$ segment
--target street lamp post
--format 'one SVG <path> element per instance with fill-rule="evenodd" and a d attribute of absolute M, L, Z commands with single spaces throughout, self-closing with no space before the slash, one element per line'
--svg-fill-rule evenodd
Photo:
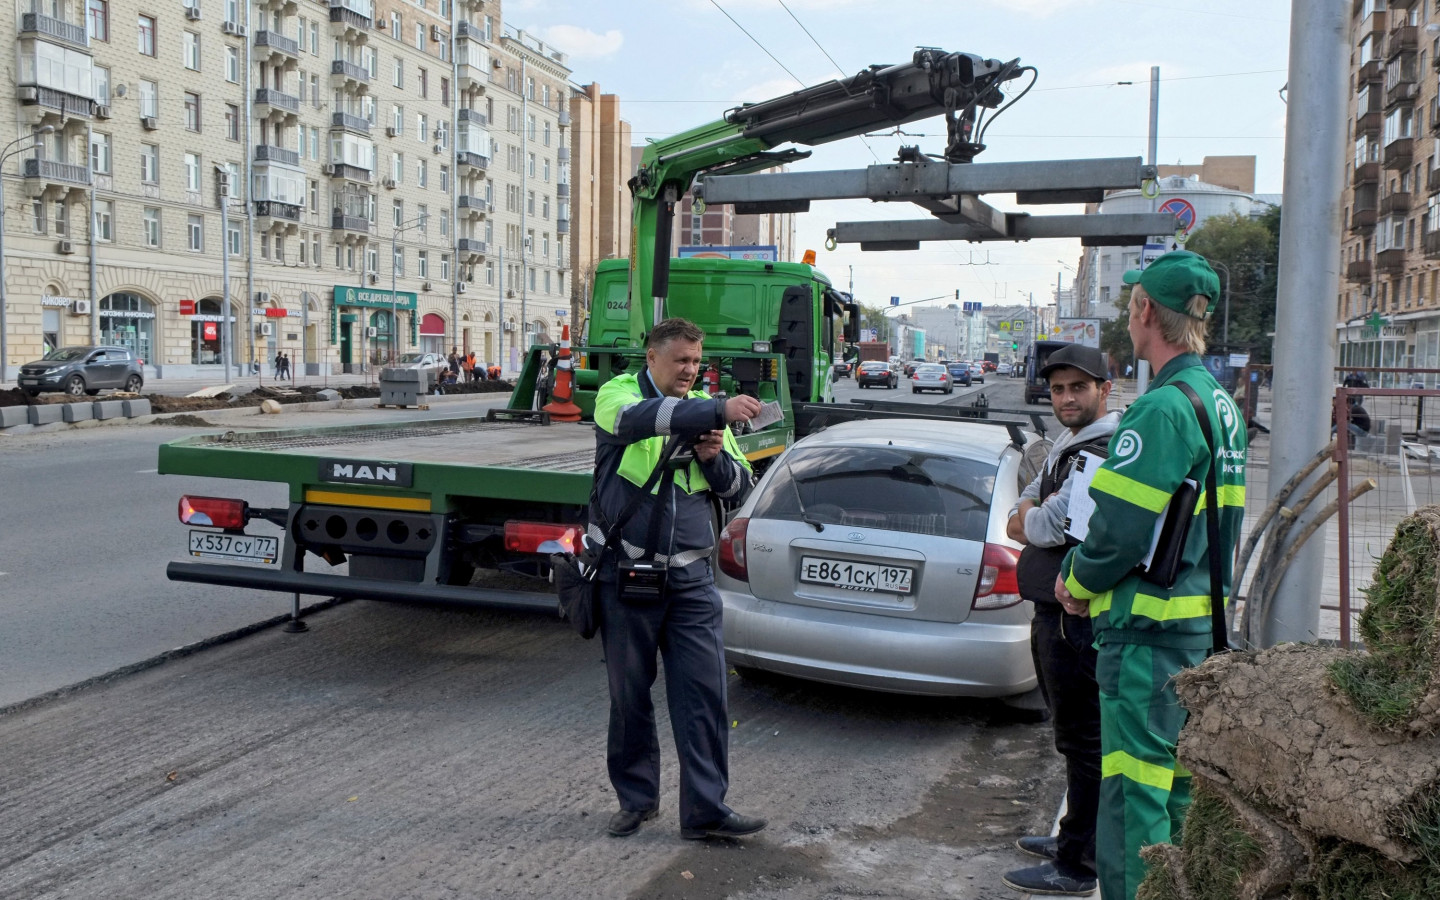
<path fill-rule="evenodd" d="M 8 350 L 7 297 L 6 288 L 8 276 L 4 244 L 5 228 L 4 216 L 5 212 L 5 204 L 3 188 L 3 165 L 13 155 L 33 149 L 34 144 L 27 146 L 16 146 L 25 141 L 33 141 L 43 135 L 53 133 L 54 125 L 44 125 L 31 134 L 23 136 L 12 141 L 0 150 L 0 384 L 8 379 Z"/>
<path fill-rule="evenodd" d="M 428 220 L 428 212 L 409 221 L 395 226 L 392 230 L 391 243 L 392 252 L 391 257 L 392 280 L 391 289 L 392 299 L 391 308 L 392 316 L 390 324 L 389 361 L 393 367 L 397 356 L 399 327 L 398 322 L 398 300 L 396 292 L 396 277 L 397 239 L 398 235 L 412 228 L 425 224 Z"/>
<path fill-rule="evenodd" d="M 1212 260 L 1207 260 L 1213 268 L 1218 268 L 1224 271 L 1225 277 L 1224 306 L 1222 333 L 1222 345 L 1226 346 L 1228 353 L 1228 330 L 1230 295 L 1230 271 L 1226 265 Z"/>

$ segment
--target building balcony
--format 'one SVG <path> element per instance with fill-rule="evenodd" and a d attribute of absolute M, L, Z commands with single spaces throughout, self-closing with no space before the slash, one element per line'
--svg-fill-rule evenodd
<path fill-rule="evenodd" d="M 298 61 L 299 53 L 299 43 L 294 39 L 274 31 L 260 30 L 255 33 L 253 43 L 257 51 L 262 51 L 258 55 L 264 55 L 263 50 L 268 49 L 270 57 L 278 56 Z"/>
<path fill-rule="evenodd" d="M 556 157 L 558 163 L 567 163 L 570 159 L 570 148 L 567 146 L 561 146 L 557 148 Z"/>
<path fill-rule="evenodd" d="M 484 113 L 477 110 L 461 108 L 457 112 L 457 120 L 460 125 L 473 124 L 483 128 L 488 127 L 488 118 Z"/>
<path fill-rule="evenodd" d="M 74 24 L 38 12 L 22 13 L 20 20 L 20 38 L 38 36 L 52 39 L 76 48 L 88 50 L 90 46 L 86 26 L 82 24 Z"/>
<path fill-rule="evenodd" d="M 568 127 L 571 123 L 571 118 L 568 110 L 563 109 L 558 111 L 558 125 L 562 128 Z"/>
<path fill-rule="evenodd" d="M 341 129 L 368 136 L 371 132 L 371 126 L 369 121 L 363 117 L 341 112 L 332 113 L 332 127 Z"/>
<path fill-rule="evenodd" d="M 331 88 L 341 88 L 354 86 L 367 87 L 370 83 L 370 74 L 363 66 L 344 60 L 333 60 L 331 68 Z"/>
<path fill-rule="evenodd" d="M 556 233 L 562 235 L 568 234 L 570 231 L 570 220 L 567 218 L 558 218 L 556 221 Z"/>
<path fill-rule="evenodd" d="M 285 114 L 298 116 L 300 108 L 300 102 L 297 96 L 287 94 L 275 89 L 263 88 L 257 88 L 255 96 L 255 102 L 256 112 L 263 115 L 278 114 Z"/>
<path fill-rule="evenodd" d="M 1346 266 L 1346 280 L 1357 283 L 1369 283 L 1372 279 L 1372 261 L 1367 259 L 1353 260 Z"/>
<path fill-rule="evenodd" d="M 1412 163 L 1414 138 L 1406 138 L 1399 138 L 1385 145 L 1383 152 L 1383 164 L 1385 169 L 1390 170 L 1407 169 Z"/>
<path fill-rule="evenodd" d="M 1406 24 L 1391 30 L 1386 40 L 1386 49 L 1387 57 L 1392 57 L 1407 51 L 1415 51 L 1418 46 L 1418 26 Z"/>
<path fill-rule="evenodd" d="M 361 235 L 368 236 L 370 232 L 370 227 L 367 217 L 363 215 L 349 215 L 337 209 L 332 212 L 332 230 L 350 235 Z"/>
<path fill-rule="evenodd" d="M 1367 183 L 1378 183 L 1380 166 L 1378 162 L 1369 162 L 1356 166 L 1355 168 L 1352 180 L 1352 184 L 1356 186 Z"/>
<path fill-rule="evenodd" d="M 483 94 L 488 88 L 490 77 L 489 67 L 482 67 L 463 62 L 457 66 L 458 82 L 458 90 L 472 90 L 479 94 Z"/>
<path fill-rule="evenodd" d="M 1374 271 L 1379 275 L 1397 274 L 1403 270 L 1405 253 L 1404 248 L 1392 248 L 1376 252 Z"/>
<path fill-rule="evenodd" d="M 1383 122 L 1383 114 L 1378 111 L 1360 113 L 1356 118 L 1356 137 L 1363 136 L 1376 137 L 1381 133 Z M 1440 127 L 1439 122 L 1436 127 Z"/>
<path fill-rule="evenodd" d="M 1355 232 L 1373 229 L 1377 220 L 1377 211 L 1373 206 L 1365 209 L 1358 208 L 1352 209 L 1350 224 L 1350 231 Z"/>
<path fill-rule="evenodd" d="M 487 170 L 489 163 L 489 157 L 468 151 L 458 151 L 456 155 L 456 161 L 458 166 L 465 167 L 470 167 L 479 170 Z"/>
<path fill-rule="evenodd" d="M 257 145 L 255 149 L 255 162 L 275 162 L 297 167 L 301 164 L 298 152 L 284 148 L 266 145 Z"/>
<path fill-rule="evenodd" d="M 91 174 L 87 165 L 78 165 L 43 159 L 29 158 L 22 160 L 22 173 L 26 183 L 27 194 L 33 197 L 38 196 L 51 187 L 59 187 L 66 189 L 88 187 L 91 183 Z"/>
<path fill-rule="evenodd" d="M 366 4 L 348 3 L 343 0 L 331 0 L 330 9 L 330 22 L 332 26 L 332 33 L 337 32 L 353 33 L 366 38 L 373 25 L 373 6 Z M 370 12 L 364 12 L 364 10 L 369 8 Z"/>
<path fill-rule="evenodd" d="M 372 172 L 368 170 L 352 164 L 342 163 L 328 163 L 323 168 L 324 173 L 330 178 L 360 184 L 369 185 L 372 180 Z"/>
<path fill-rule="evenodd" d="M 1411 197 L 1410 192 L 1394 192 L 1382 198 L 1379 205 L 1379 215 L 1388 216 L 1392 213 L 1404 213 L 1410 209 Z"/>
<path fill-rule="evenodd" d="M 1383 59 L 1373 58 L 1360 67 L 1357 73 L 1357 84 L 1383 82 L 1385 75 L 1385 65 Z"/>
<path fill-rule="evenodd" d="M 1440 193 L 1440 169 L 1431 168 L 1427 174 L 1426 188 L 1428 194 Z"/>
<path fill-rule="evenodd" d="M 458 195 L 457 200 L 457 207 L 463 215 L 473 218 L 482 218 L 489 212 L 489 203 L 484 197 L 473 195 Z"/>
<path fill-rule="evenodd" d="M 22 107 L 22 113 L 27 123 L 35 124 L 47 116 L 57 115 L 63 118 L 80 117 L 88 120 L 91 116 L 94 104 L 92 99 L 48 87 L 21 84 L 17 88 L 17 97 Z"/>
<path fill-rule="evenodd" d="M 556 195 L 557 199 L 565 199 L 570 197 L 570 185 L 567 183 L 561 183 L 556 185 Z"/>
<path fill-rule="evenodd" d="M 458 0 L 457 5 L 461 9 L 477 15 L 484 11 L 486 4 L 486 0 Z"/>
<path fill-rule="evenodd" d="M 1379 9 L 1372 12 L 1361 24 L 1360 28 L 1352 39 L 1357 43 L 1366 36 L 1371 36 L 1374 41 L 1380 42 L 1386 34 L 1388 23 L 1385 9 Z M 1377 49 L 1376 56 L 1380 55 Z"/>
<path fill-rule="evenodd" d="M 483 29 L 473 23 L 466 20 L 460 20 L 457 24 L 455 35 L 455 39 L 466 39 L 475 41 L 482 44 L 487 43 L 483 34 Z"/>
<path fill-rule="evenodd" d="M 487 246 L 485 241 L 472 238 L 458 238 L 457 243 L 457 252 L 463 260 L 470 261 L 484 257 L 487 252 Z"/>
<path fill-rule="evenodd" d="M 1385 93 L 1385 105 L 1387 110 L 1396 106 L 1404 104 L 1414 103 L 1419 93 L 1418 83 L 1412 79 L 1408 80 L 1403 78 L 1387 85 Z"/>
<path fill-rule="evenodd" d="M 254 212 L 257 219 L 257 227 L 262 231 L 283 230 L 287 232 L 297 230 L 301 219 L 302 209 L 301 205 L 271 200 L 255 200 L 254 205 Z"/>

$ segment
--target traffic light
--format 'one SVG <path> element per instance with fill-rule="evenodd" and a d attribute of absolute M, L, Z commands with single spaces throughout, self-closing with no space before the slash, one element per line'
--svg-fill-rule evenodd
<path fill-rule="evenodd" d="M 1018 342 L 1012 342 L 1012 351 L 1018 351 Z"/>

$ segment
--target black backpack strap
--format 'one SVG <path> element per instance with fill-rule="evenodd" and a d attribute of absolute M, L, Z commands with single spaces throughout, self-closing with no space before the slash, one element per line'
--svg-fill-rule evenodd
<path fill-rule="evenodd" d="M 1210 577 L 1212 632 L 1212 653 L 1221 653 L 1228 649 L 1228 630 L 1224 614 L 1223 569 L 1220 547 L 1220 512 L 1215 472 L 1215 446 L 1208 414 L 1200 398 L 1190 386 L 1182 382 L 1175 382 L 1176 386 L 1188 397 L 1194 409 L 1209 450 L 1209 464 L 1206 477 L 1206 520 Z"/>
<path fill-rule="evenodd" d="M 669 468 L 667 463 L 681 445 L 681 437 L 673 434 L 664 446 L 659 461 L 636 495 L 632 497 L 615 521 L 605 529 L 605 539 L 602 545 L 602 551 L 614 545 L 619 536 L 622 524 L 632 516 L 642 501 Z M 598 476 L 592 483 L 592 492 L 590 500 L 590 508 L 599 512 L 598 497 Z"/>

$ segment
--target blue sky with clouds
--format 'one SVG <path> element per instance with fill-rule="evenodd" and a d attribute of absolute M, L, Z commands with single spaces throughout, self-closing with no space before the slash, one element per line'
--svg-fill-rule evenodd
<path fill-rule="evenodd" d="M 1258 192 L 1278 193 L 1282 190 L 1285 107 L 1280 92 L 1286 81 L 1290 4 L 1281 0 L 1212 0 L 1191 4 L 1141 0 L 713 0 L 508 0 L 503 18 L 566 51 L 576 84 L 598 82 L 605 92 L 618 94 L 637 143 L 718 119 L 730 106 L 774 97 L 879 63 L 904 63 L 918 44 L 1037 66 L 1038 84 L 990 128 L 980 162 L 1146 155 L 1150 67 L 1160 66 L 1159 162 L 1197 164 L 1207 155 L 1255 155 Z M 916 206 L 839 201 L 819 203 L 799 219 L 799 245 L 818 249 L 820 266 L 844 287 L 853 272 L 856 295 L 866 302 L 954 295 L 988 303 L 1050 301 L 1058 275 L 1079 256 L 1078 241 L 972 244 L 953 242 L 929 244 L 914 252 L 862 253 L 856 248 L 823 251 L 824 230 L 839 221 L 924 217 Z M 907 136 L 881 135 L 823 145 L 796 168 L 839 169 L 892 161 L 902 143 L 933 152 L 943 150 L 944 122 L 938 118 L 906 125 Z M 1018 209 L 1009 195 L 987 195 L 986 200 L 1003 209 Z M 1034 214 L 1079 211 L 1063 207 L 1038 207 Z"/>

